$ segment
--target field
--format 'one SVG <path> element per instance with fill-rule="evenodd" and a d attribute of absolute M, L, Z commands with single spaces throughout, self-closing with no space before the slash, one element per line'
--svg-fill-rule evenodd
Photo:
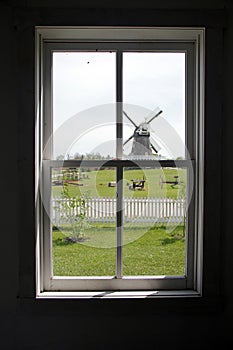
<path fill-rule="evenodd" d="M 185 240 L 183 226 L 178 226 L 168 230 L 160 225 L 148 226 L 141 224 L 125 224 L 123 232 L 123 274 L 136 276 L 143 275 L 184 275 L 185 263 Z M 53 270 L 55 276 L 115 276 L 116 256 L 116 230 L 114 224 L 106 223 L 96 223 L 85 229 L 84 242 L 71 242 L 66 239 L 72 235 L 70 226 L 59 227 L 59 231 L 55 226 L 53 232 Z M 185 196 L 186 170 L 182 169 L 168 168 L 164 169 L 148 169 L 140 170 L 134 169 L 124 170 L 123 189 L 125 197 L 136 197 L 179 198 Z M 90 197 L 116 197 L 116 187 L 108 187 L 109 182 L 116 181 L 116 169 L 111 169 L 85 171 L 77 181 L 77 173 L 71 176 L 64 175 L 64 169 L 57 170 L 60 174 L 63 170 L 63 180 L 68 180 L 66 188 L 70 197 L 79 196 L 83 194 Z M 129 187 L 133 179 L 146 180 L 144 189 L 132 191 Z M 60 185 L 55 185 L 53 189 L 53 197 L 61 196 L 64 188 Z M 169 184 L 161 184 L 161 180 L 166 181 L 174 181 L 174 176 L 179 176 L 180 184 L 173 186 Z"/>
<path fill-rule="evenodd" d="M 184 275 L 185 263 L 185 237 L 183 233 L 183 226 L 178 226 L 169 230 L 162 226 L 147 227 L 138 225 L 134 226 L 127 225 L 124 230 L 123 241 L 123 274 L 126 276 L 131 275 L 135 276 L 144 275 Z M 68 229 L 64 229 L 63 232 L 56 230 L 53 231 L 53 270 L 55 276 L 115 276 L 116 254 L 116 235 L 114 225 L 108 224 L 95 224 L 85 232 L 86 241 L 79 243 L 73 243 L 66 240 L 66 238 L 69 234 Z"/>
<path fill-rule="evenodd" d="M 123 185 L 124 197 L 144 197 L 177 198 L 185 195 L 186 173 L 185 169 L 164 168 L 163 169 L 125 170 L 124 172 Z M 80 194 L 85 194 L 92 197 L 114 197 L 116 194 L 116 188 L 107 186 L 110 181 L 116 181 L 116 173 L 115 169 L 105 169 L 103 170 L 93 170 L 85 173 L 89 177 L 81 179 L 78 181 L 70 181 L 68 187 L 70 196 L 80 196 Z M 129 190 L 129 185 L 136 179 L 140 180 L 145 179 L 145 185 L 144 190 L 134 190 L 136 191 Z M 179 176 L 180 184 L 173 186 L 170 184 L 161 184 L 161 180 L 166 181 L 174 181 L 174 176 Z M 61 196 L 62 190 L 62 186 L 53 186 L 53 197 Z"/>

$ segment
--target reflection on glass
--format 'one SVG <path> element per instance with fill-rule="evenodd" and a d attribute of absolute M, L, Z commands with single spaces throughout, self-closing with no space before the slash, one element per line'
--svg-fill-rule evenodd
<path fill-rule="evenodd" d="M 123 275 L 128 276 L 153 275 L 185 275 L 186 236 L 186 217 L 185 213 L 186 203 L 186 186 L 187 170 L 183 168 L 146 168 L 142 169 L 124 169 L 124 212 L 123 255 Z"/>
<path fill-rule="evenodd" d="M 123 128 L 124 146 L 124 157 L 130 159 L 155 159 L 159 157 L 161 159 L 175 159 L 178 157 L 185 157 L 185 53 L 179 52 L 125 52 L 123 55 L 123 94 L 124 124 Z"/>
<path fill-rule="evenodd" d="M 101 170 L 96 168 L 83 168 L 54 168 L 52 171 L 52 207 L 53 247 L 52 251 L 53 263 L 53 272 L 55 276 L 115 276 L 116 246 L 116 177 L 114 168 L 101 168 Z"/>
<path fill-rule="evenodd" d="M 115 52 L 53 52 L 53 74 L 52 79 L 53 95 L 53 159 L 79 159 L 83 157 L 87 159 L 106 159 L 114 157 L 116 153 L 115 146 L 115 121 L 116 71 L 116 56 Z"/>

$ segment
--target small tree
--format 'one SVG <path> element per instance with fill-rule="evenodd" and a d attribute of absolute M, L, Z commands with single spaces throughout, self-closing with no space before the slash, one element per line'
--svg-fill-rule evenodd
<path fill-rule="evenodd" d="M 71 227 L 71 233 L 69 237 L 73 242 L 77 242 L 84 239 L 85 235 L 85 229 L 89 227 L 89 224 L 87 220 L 86 213 L 87 209 L 86 206 L 86 202 L 87 196 L 85 195 L 80 196 L 72 197 L 69 191 L 69 186 L 67 181 L 63 181 L 63 188 L 61 193 L 63 200 L 63 206 L 67 220 L 67 221 Z"/>
<path fill-rule="evenodd" d="M 180 195 L 181 199 L 183 200 L 185 205 L 183 209 L 184 210 L 183 223 L 183 234 L 182 232 L 183 237 L 185 237 L 186 225 L 186 188 L 185 184 L 181 184 L 182 188 L 181 186 Z"/>

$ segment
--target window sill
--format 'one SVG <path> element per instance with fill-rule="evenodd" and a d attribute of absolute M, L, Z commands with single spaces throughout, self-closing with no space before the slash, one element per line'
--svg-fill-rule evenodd
<path fill-rule="evenodd" d="M 193 290 L 181 290 L 177 291 L 173 290 L 167 291 L 109 291 L 87 292 L 42 292 L 37 295 L 36 299 L 97 299 L 132 299 L 159 298 L 163 298 L 196 297 L 201 297 L 200 293 Z"/>

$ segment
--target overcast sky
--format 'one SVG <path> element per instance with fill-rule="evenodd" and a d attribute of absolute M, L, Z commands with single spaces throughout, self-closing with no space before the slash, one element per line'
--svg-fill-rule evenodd
<path fill-rule="evenodd" d="M 76 152 L 83 153 L 97 151 L 114 156 L 115 140 L 115 115 L 114 108 L 101 108 L 101 106 L 114 104 L 116 100 L 116 56 L 114 52 L 54 52 L 53 57 L 53 122 L 54 132 L 68 129 L 63 126 L 72 120 L 76 122 L 68 124 L 77 129 L 77 138 L 73 138 L 68 150 L 71 154 Z M 160 153 L 166 154 L 166 138 L 171 143 L 167 146 L 174 150 L 176 146 L 170 140 L 173 128 L 183 142 L 185 137 L 185 53 L 128 52 L 123 54 L 123 97 L 124 109 L 137 125 L 161 109 L 164 112 L 150 123 L 152 140 L 161 146 Z M 124 116 L 123 136 L 126 140 L 133 132 L 134 127 Z M 60 140 L 55 142 L 55 155 L 62 151 L 59 145 Z M 132 143 L 128 142 L 125 152 L 130 152 Z M 179 148 L 175 151 L 177 156 L 183 155 L 183 151 Z M 163 120 L 163 127 L 158 123 Z M 178 141 L 176 136 L 174 142 Z"/>

